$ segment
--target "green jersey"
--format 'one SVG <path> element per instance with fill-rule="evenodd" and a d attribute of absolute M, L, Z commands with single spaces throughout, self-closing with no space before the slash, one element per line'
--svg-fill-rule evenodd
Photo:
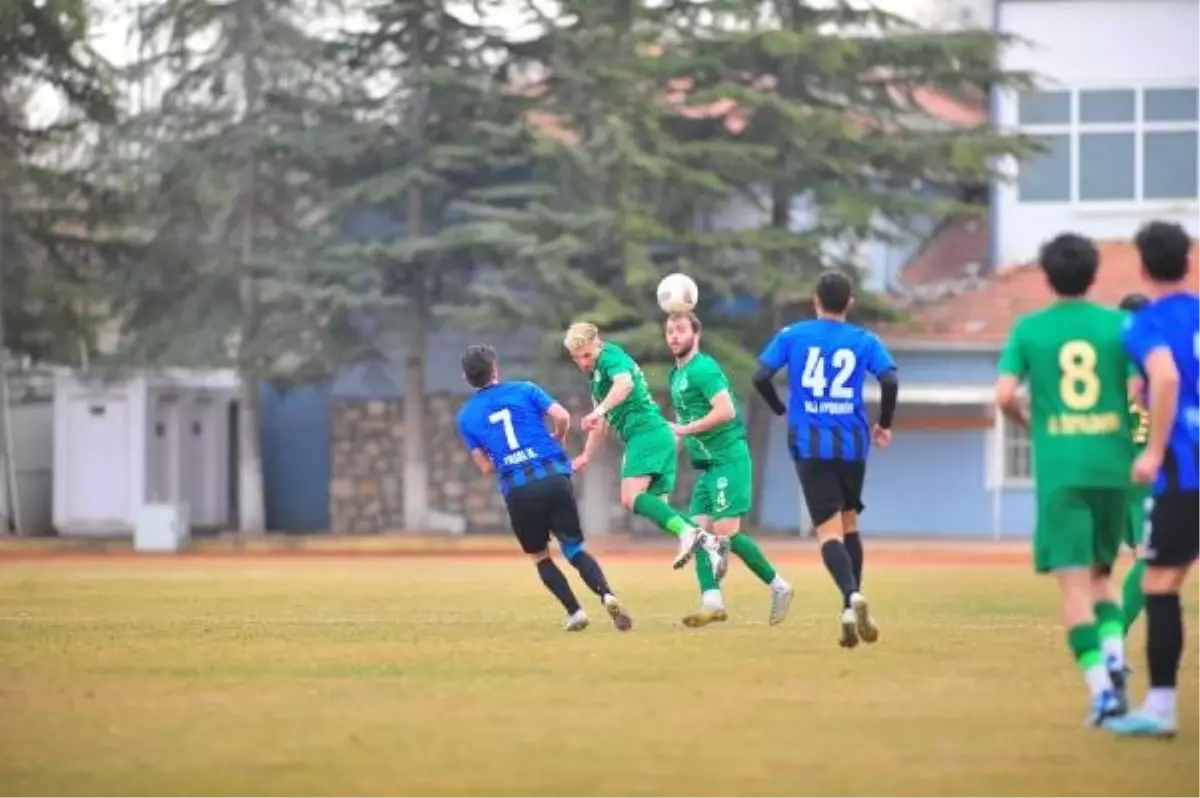
<path fill-rule="evenodd" d="M 1085 300 L 1065 300 L 1019 319 L 999 360 L 999 372 L 1028 381 L 1035 478 L 1043 487 L 1128 487 L 1134 451 L 1127 393 L 1128 361 L 1121 337 L 1125 314 Z"/>
<path fill-rule="evenodd" d="M 684 364 L 671 370 L 669 381 L 672 402 L 679 424 L 688 424 L 706 416 L 710 412 L 712 399 L 723 391 L 729 391 L 731 399 L 735 399 L 725 373 L 715 359 L 703 352 L 698 352 Z M 744 453 L 746 440 L 745 428 L 739 411 L 734 418 L 706 431 L 685 437 L 685 444 L 690 460 L 695 464 L 709 464 L 723 461 L 725 455 Z"/>
<path fill-rule="evenodd" d="M 627 443 L 631 436 L 643 431 L 666 426 L 666 420 L 653 400 L 640 367 L 621 347 L 613 343 L 605 342 L 598 357 L 592 374 L 591 393 L 594 401 L 599 402 L 605 398 L 612 388 L 614 377 L 623 374 L 631 375 L 633 383 L 632 391 L 622 402 L 608 412 L 606 418 L 612 429 Z"/>

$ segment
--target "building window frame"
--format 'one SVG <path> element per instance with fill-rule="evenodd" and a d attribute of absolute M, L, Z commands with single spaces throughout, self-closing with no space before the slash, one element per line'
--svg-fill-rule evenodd
<path fill-rule="evenodd" d="M 1045 87 L 1014 95 L 1014 122 L 1020 133 L 1036 137 L 1065 137 L 1067 144 L 1068 170 L 1066 198 L 1043 199 L 1023 197 L 1020 174 L 1024 164 L 1017 164 L 1016 196 L 1021 205 L 1040 206 L 1072 206 L 1101 209 L 1150 204 L 1195 206 L 1200 203 L 1200 108 L 1196 118 L 1164 121 L 1147 118 L 1147 94 L 1166 90 L 1197 91 L 1200 98 L 1200 85 L 1171 82 L 1125 86 L 1105 84 L 1064 87 Z M 1081 197 L 1081 139 L 1096 134 L 1131 135 L 1133 140 L 1133 196 L 1125 198 L 1090 199 Z M 1149 136 L 1161 133 L 1183 133 L 1196 135 L 1198 144 L 1197 165 L 1195 179 L 1198 194 L 1186 197 L 1146 197 L 1146 147 Z M 1104 92 L 1133 93 L 1133 116 L 1128 121 L 1081 121 L 1082 98 Z M 1022 122 L 1020 118 L 1022 99 L 1056 94 L 1067 94 L 1069 112 L 1064 120 L 1049 122 L 1038 120 Z"/>

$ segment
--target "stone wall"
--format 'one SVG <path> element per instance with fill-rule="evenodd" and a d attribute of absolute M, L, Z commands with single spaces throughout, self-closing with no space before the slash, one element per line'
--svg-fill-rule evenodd
<path fill-rule="evenodd" d="M 403 456 L 406 433 L 403 422 L 403 399 L 375 400 L 344 399 L 333 402 L 331 439 L 332 455 L 331 502 L 332 529 L 339 532 L 376 532 L 398 530 L 403 527 Z M 425 442 L 430 465 L 430 510 L 464 520 L 467 532 L 508 531 L 508 523 L 502 497 L 496 487 L 494 478 L 479 475 L 460 439 L 457 428 L 457 414 L 466 396 L 441 393 L 426 397 Z M 594 481 L 617 509 L 619 503 L 618 457 L 606 458 L 612 464 L 603 478 Z M 618 511 L 611 531 L 654 532 L 653 528 Z M 675 505 L 684 510 L 691 481 L 691 470 L 681 463 Z M 578 397 L 561 399 L 576 419 L 584 412 L 584 400 Z M 574 453 L 582 449 L 582 434 L 575 428 L 567 447 Z M 619 452 L 619 441 L 608 444 Z"/>

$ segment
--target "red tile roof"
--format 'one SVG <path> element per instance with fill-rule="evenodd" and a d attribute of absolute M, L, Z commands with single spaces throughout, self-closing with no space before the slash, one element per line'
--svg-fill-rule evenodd
<path fill-rule="evenodd" d="M 899 274 L 899 281 L 903 287 L 928 286 L 984 274 L 989 264 L 989 227 L 986 220 L 972 217 L 957 217 L 946 220 L 932 233 L 919 251 L 902 268 Z"/>
<path fill-rule="evenodd" d="M 1005 340 L 1014 321 L 1021 316 L 1048 304 L 1054 299 L 1037 264 L 1027 264 L 1003 270 L 982 288 L 934 302 L 926 306 L 909 309 L 910 318 L 905 321 L 884 325 L 879 332 L 891 341 L 942 342 L 949 347 L 959 344 L 1001 344 Z M 1127 294 L 1146 290 L 1146 285 L 1141 275 L 1138 254 L 1132 243 L 1119 241 L 1100 241 L 1101 265 L 1097 280 L 1089 296 L 1097 302 L 1114 306 Z M 1200 270 L 1196 269 L 1197 245 L 1193 244 L 1189 281 L 1193 289 L 1200 289 Z"/>

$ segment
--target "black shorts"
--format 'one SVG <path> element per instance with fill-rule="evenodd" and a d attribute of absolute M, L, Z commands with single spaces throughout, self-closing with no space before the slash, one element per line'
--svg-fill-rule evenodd
<path fill-rule="evenodd" d="M 806 459 L 795 460 L 795 468 L 813 525 L 819 526 L 842 512 L 852 511 L 858 513 L 863 511 L 862 493 L 865 479 L 866 462 L 861 460 L 856 461 Z"/>
<path fill-rule="evenodd" d="M 583 538 L 577 505 L 570 477 L 565 475 L 551 475 L 523 485 L 511 488 L 506 497 L 506 503 L 513 531 L 526 554 L 535 554 L 546 550 L 552 533 L 562 544 L 581 544 Z"/>
<path fill-rule="evenodd" d="M 1168 490 L 1155 498 L 1149 521 L 1150 528 L 1145 548 L 1144 559 L 1149 566 L 1181 566 L 1189 564 L 1196 560 L 1200 551 L 1200 491 Z"/>

